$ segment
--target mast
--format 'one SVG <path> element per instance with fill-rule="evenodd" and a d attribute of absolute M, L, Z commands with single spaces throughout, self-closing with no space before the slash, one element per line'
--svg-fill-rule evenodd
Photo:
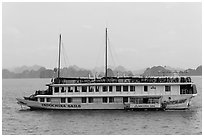
<path fill-rule="evenodd" d="M 107 58 L 107 48 L 108 44 L 107 33 L 107 27 L 106 30 L 106 35 L 105 40 L 106 40 L 105 53 L 105 79 L 107 83 L 107 61 L 108 63 Z"/>
<path fill-rule="evenodd" d="M 59 54 L 58 67 L 58 79 L 60 76 L 60 59 L 61 47 L 61 35 L 60 33 L 59 40 Z"/>

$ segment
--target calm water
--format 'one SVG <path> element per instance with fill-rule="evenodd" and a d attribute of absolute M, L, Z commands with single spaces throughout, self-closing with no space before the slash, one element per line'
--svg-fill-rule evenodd
<path fill-rule="evenodd" d="M 2 108 L 2 134 L 45 134 L 47 135 L 52 134 L 56 134 L 60 135 L 65 134 L 105 134 L 107 135 L 112 134 L 116 135 L 123 134 L 129 134 L 133 135 L 138 134 L 202 134 L 202 77 L 192 77 L 193 81 L 197 84 L 198 96 L 194 97 L 192 103 L 192 107 L 190 110 L 180 111 L 135 111 L 115 110 L 107 111 L 101 110 L 94 110 L 90 111 L 86 110 L 69 111 L 55 111 L 49 110 L 39 111 L 21 110 L 20 106 L 16 102 L 16 97 L 21 97 L 29 95 L 38 89 L 45 89 L 44 85 L 50 81 L 49 79 L 2 79 L 2 88 L 3 92 L 2 95 L 3 99 Z"/>

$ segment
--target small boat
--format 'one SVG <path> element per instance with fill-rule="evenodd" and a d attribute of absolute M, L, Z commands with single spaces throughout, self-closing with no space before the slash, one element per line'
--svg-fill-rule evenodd
<path fill-rule="evenodd" d="M 186 109 L 190 107 L 192 98 L 197 95 L 196 85 L 192 82 L 190 77 L 169 76 L 167 77 L 137 77 L 133 76 L 131 77 L 127 76 L 119 77 L 108 77 L 107 74 L 107 32 L 107 27 L 105 32 L 106 38 L 105 66 L 105 77 L 68 77 L 68 78 L 60 76 L 60 63 L 61 41 L 61 33 L 59 39 L 59 51 L 58 74 L 56 78 L 52 79 L 50 83 L 46 85 L 48 90 L 39 90 L 30 96 L 22 98 L 17 98 L 17 103 L 21 105 L 29 107 L 31 109 L 58 109 L 62 110 L 85 109 L 139 109 L 152 109 L 165 110 Z"/>

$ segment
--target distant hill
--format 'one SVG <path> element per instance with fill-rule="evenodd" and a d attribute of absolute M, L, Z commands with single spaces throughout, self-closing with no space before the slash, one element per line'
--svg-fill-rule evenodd
<path fill-rule="evenodd" d="M 185 71 L 185 69 L 182 69 L 182 68 L 176 67 L 175 69 L 174 67 L 166 66 L 163 67 L 165 69 L 165 71 Z M 148 68 L 143 68 L 143 69 L 134 70 L 134 71 L 132 71 L 134 75 L 138 76 L 144 73 L 144 72 L 147 73 L 147 72 L 145 72 Z M 154 67 L 153 69 L 155 69 Z M 149 75 L 151 75 L 150 73 Z M 162 71 L 162 70 L 159 70 Z M 157 66 L 158 67 L 158 66 Z M 149 73 L 149 72 L 148 72 Z M 161 73 L 161 72 L 160 72 Z M 159 75 L 159 74 L 158 75 Z"/>
<path fill-rule="evenodd" d="M 184 71 L 187 72 L 182 75 L 184 75 L 197 76 L 202 75 L 202 66 L 201 65 L 199 66 L 195 69 L 188 69 Z"/>
<path fill-rule="evenodd" d="M 24 66 L 13 68 L 7 69 L 11 72 L 17 73 L 21 73 L 26 70 L 31 71 L 32 70 L 36 71 L 39 70 L 42 66 L 37 65 L 29 66 L 25 66 L 24 64 Z"/>
<path fill-rule="evenodd" d="M 168 66 L 164 66 L 165 68 L 166 69 L 172 71 L 184 71 L 186 70 L 178 67 L 176 67 L 176 68 Z"/>
<path fill-rule="evenodd" d="M 29 66 L 24 66 L 16 68 L 12 71 L 5 69 L 2 70 L 2 78 L 52 78 L 57 76 L 57 73 L 53 70 L 55 69 L 47 69 L 43 67 L 37 65 L 33 65 L 35 66 L 27 67 Z M 175 74 L 175 69 L 166 69 L 170 67 L 157 66 L 153 66 L 153 67 L 138 71 L 133 71 L 133 72 L 128 70 L 122 66 L 119 66 L 114 69 L 108 68 L 108 76 L 132 76 L 136 75 L 149 76 L 163 76 L 163 75 L 167 76 L 171 76 Z M 102 70 L 102 68 L 90 70 L 78 67 L 79 66 L 74 65 L 67 68 L 62 68 L 61 71 L 61 77 L 82 77 L 95 76 L 102 77 L 105 75 L 104 72 L 104 67 Z M 176 74 L 182 76 L 201 76 L 202 74 L 202 66 L 199 66 L 195 69 L 189 69 L 181 71 L 182 70 L 178 71 L 176 69 Z"/>
<path fill-rule="evenodd" d="M 184 76 L 201 76 L 202 74 L 202 67 L 201 65 L 199 66 L 195 69 L 189 69 L 181 71 L 181 70 L 179 71 L 175 69 L 167 69 L 167 67 L 158 66 L 154 66 L 151 68 L 147 68 L 142 75 L 145 76 L 171 76 L 175 75 Z"/>
<path fill-rule="evenodd" d="M 34 70 L 32 70 L 28 71 L 30 70 L 25 70 L 22 72 L 18 73 L 12 72 L 6 69 L 3 69 L 2 72 L 2 78 L 39 78 L 40 74 L 41 71 L 45 69 L 46 68 L 41 67 L 43 68 L 36 71 Z"/>
<path fill-rule="evenodd" d="M 47 68 L 42 67 L 37 70 L 34 70 L 28 67 L 24 67 L 24 66 L 22 67 L 18 67 L 23 69 L 23 71 L 16 71 L 20 73 L 18 73 L 12 72 L 7 69 L 3 69 L 2 72 L 2 78 L 52 78 L 57 76 L 57 74 L 54 70 L 50 69 L 45 69 Z M 70 66 L 69 68 L 65 68 L 61 69 L 60 74 L 61 77 L 84 77 L 93 76 L 91 71 L 89 70 L 83 69 L 76 66 Z M 27 70 L 24 69 L 27 68 Z"/>
<path fill-rule="evenodd" d="M 141 75 L 146 76 L 159 76 L 168 75 L 166 76 L 172 75 L 170 73 L 171 71 L 167 69 L 163 68 L 165 67 L 159 66 L 155 66 L 151 68 L 147 68 L 143 74 Z"/>
<path fill-rule="evenodd" d="M 11 69 L 13 70 L 7 69 L 3 69 L 2 72 L 2 78 L 50 78 L 58 76 L 57 75 L 53 68 L 53 70 L 51 69 L 47 69 L 44 67 L 36 65 L 30 67 L 26 66 L 24 66 Z M 104 71 L 104 67 L 102 67 L 96 68 L 92 70 L 88 70 L 83 68 L 81 68 L 75 65 L 74 65 L 67 68 L 66 67 L 61 69 L 60 74 L 61 77 L 82 77 L 95 76 L 101 77 L 105 76 Z M 133 76 L 133 74 L 131 71 L 127 71 L 123 66 L 119 66 L 114 69 L 112 69 L 108 68 L 108 76 Z"/>
<path fill-rule="evenodd" d="M 123 72 L 127 71 L 127 69 L 122 66 L 117 66 L 114 70 L 114 71 Z"/>

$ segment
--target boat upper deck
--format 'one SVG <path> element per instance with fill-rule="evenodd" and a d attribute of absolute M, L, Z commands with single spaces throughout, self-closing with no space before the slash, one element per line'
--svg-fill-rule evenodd
<path fill-rule="evenodd" d="M 52 80 L 52 84 L 77 84 L 94 83 L 190 83 L 192 82 L 190 77 L 111 77 L 93 78 L 89 78 L 71 77 L 69 78 L 54 78 L 56 79 Z"/>

